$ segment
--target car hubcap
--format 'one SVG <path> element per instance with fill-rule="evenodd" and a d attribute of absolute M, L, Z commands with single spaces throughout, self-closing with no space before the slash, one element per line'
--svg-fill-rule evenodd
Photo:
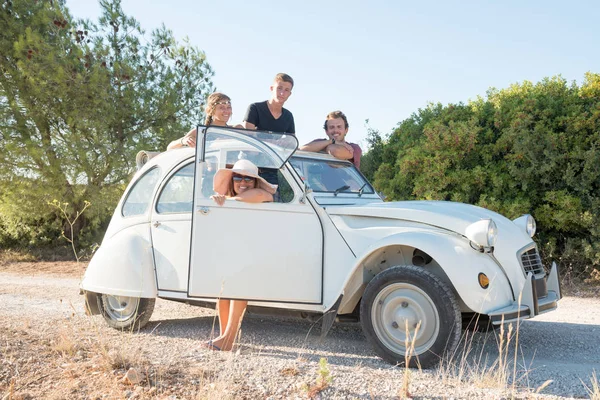
<path fill-rule="evenodd" d="M 105 310 L 108 316 L 115 321 L 127 321 L 135 315 L 139 306 L 139 298 L 123 296 L 115 296 L 103 294 L 102 296 Z"/>
<path fill-rule="evenodd" d="M 406 342 L 409 347 L 414 339 L 414 355 L 420 354 L 428 350 L 433 344 L 439 333 L 439 316 L 436 308 L 430 297 L 418 287 L 407 283 L 395 283 L 387 286 L 380 291 L 374 301 L 371 312 L 373 327 L 377 336 L 383 344 L 395 353 L 402 354 L 406 353 Z"/>

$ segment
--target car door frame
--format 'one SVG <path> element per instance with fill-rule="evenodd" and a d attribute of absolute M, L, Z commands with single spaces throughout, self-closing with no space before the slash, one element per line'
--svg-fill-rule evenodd
<path fill-rule="evenodd" d="M 226 131 L 227 135 L 234 139 L 239 139 L 256 147 L 274 160 L 279 160 L 279 166 L 283 176 L 294 192 L 294 197 L 291 203 L 275 203 L 253 204 L 237 202 L 230 208 L 253 210 L 249 215 L 254 216 L 260 210 L 271 213 L 280 211 L 291 215 L 294 211 L 312 215 L 314 221 L 310 222 L 311 227 L 307 228 L 314 234 L 318 229 L 318 238 L 314 242 L 318 242 L 318 246 L 313 246 L 312 250 L 307 251 L 308 256 L 315 262 L 318 251 L 318 262 L 315 263 L 316 267 L 311 264 L 310 277 L 319 282 L 314 282 L 317 286 L 316 290 L 309 288 L 313 294 L 308 296 L 311 300 L 287 300 L 283 298 L 260 298 L 249 296 L 240 297 L 232 295 L 228 296 L 224 295 L 218 297 L 249 300 L 255 302 L 310 304 L 319 305 L 323 303 L 324 277 L 324 233 L 321 218 L 310 202 L 302 202 L 304 191 L 298 184 L 297 179 L 285 163 L 293 154 L 293 150 L 285 160 L 267 144 L 253 137 L 248 136 L 239 131 Z M 188 280 L 188 298 L 215 298 L 214 286 L 211 293 L 198 293 L 194 286 L 196 281 L 195 274 L 199 274 L 201 270 L 193 270 L 195 253 L 199 248 L 194 247 L 195 236 L 195 226 L 198 222 L 199 214 L 208 206 L 206 199 L 198 195 L 196 187 L 199 183 L 198 173 L 202 171 L 205 156 L 206 136 L 211 132 L 210 128 L 198 132 L 198 145 L 195 162 L 196 170 L 194 197 L 194 212 L 192 216 L 192 226 Z M 214 212 L 222 212 L 223 208 L 217 208 Z M 205 267 L 210 268 L 214 271 L 217 267 Z M 213 208 L 218 206 L 210 203 Z M 318 277 L 315 275 L 318 270 Z"/>

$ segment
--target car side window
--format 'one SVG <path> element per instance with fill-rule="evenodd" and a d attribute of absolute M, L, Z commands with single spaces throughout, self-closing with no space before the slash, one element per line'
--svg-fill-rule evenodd
<path fill-rule="evenodd" d="M 194 163 L 189 163 L 181 168 L 174 174 L 170 178 L 161 191 L 156 207 L 157 213 L 191 213 L 193 204 L 194 170 Z"/>
<path fill-rule="evenodd" d="M 149 204 L 152 200 L 152 195 L 160 177 L 160 168 L 153 168 L 144 174 L 134 185 L 127 196 L 122 208 L 122 215 L 126 217 L 144 214 L 148 209 Z"/>
<path fill-rule="evenodd" d="M 294 193 L 290 184 L 279 169 L 284 161 L 274 156 L 264 147 L 247 137 L 230 136 L 225 132 L 213 131 L 206 134 L 204 151 L 205 160 L 207 164 L 205 176 L 203 177 L 201 187 L 196 189 L 202 197 L 209 197 L 213 194 L 212 185 L 212 179 L 216 170 L 224 168 L 232 168 L 237 161 L 244 159 L 249 161 L 258 167 L 260 176 L 266 180 L 278 185 L 278 190 L 274 197 L 274 203 L 290 203 L 294 198 Z M 270 138 L 272 147 L 277 147 L 287 140 L 274 134 L 267 134 L 267 138 Z"/>

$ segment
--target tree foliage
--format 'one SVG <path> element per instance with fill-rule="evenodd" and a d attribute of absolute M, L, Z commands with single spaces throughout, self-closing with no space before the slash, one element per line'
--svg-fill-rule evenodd
<path fill-rule="evenodd" d="M 580 272 L 600 267 L 600 140 L 600 74 L 588 73 L 580 87 L 575 83 L 570 84 L 560 77 L 547 78 L 538 83 L 523 82 L 502 90 L 490 89 L 485 97 L 466 104 L 431 104 L 400 123 L 387 140 L 372 141 L 367 157 L 374 157 L 374 185 L 390 199 L 429 199 L 465 202 L 491 209 L 512 218 L 531 212 L 538 222 L 538 241 L 546 255 L 562 262 L 563 268 L 576 268 Z"/>
<path fill-rule="evenodd" d="M 138 22 L 123 13 L 119 0 L 100 0 L 102 13 L 97 23 L 74 19 L 62 1 L 13 0 L 0 6 L 0 113 L 0 243 L 19 242 L 42 243 L 57 237 L 52 221 L 56 219 L 56 211 L 46 205 L 55 199 L 71 204 L 74 215 L 89 200 L 93 205 L 74 228 L 78 231 L 90 223 L 88 234 L 105 224 L 134 165 L 135 155 L 141 149 L 164 149 L 169 141 L 189 130 L 201 117 L 201 102 L 213 89 L 211 78 L 213 73 L 202 51 L 186 42 L 178 43 L 171 32 L 164 26 L 152 32 L 147 40 Z"/>

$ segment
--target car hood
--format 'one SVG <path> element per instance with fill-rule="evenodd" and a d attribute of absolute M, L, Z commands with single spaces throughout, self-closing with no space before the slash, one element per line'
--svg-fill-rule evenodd
<path fill-rule="evenodd" d="M 325 207 L 329 215 L 383 218 L 402 220 L 425 224 L 452 231 L 464 235 L 467 226 L 482 219 L 493 219 L 500 232 L 515 231 L 521 232 L 512 221 L 501 215 L 492 211 L 476 206 L 460 203 L 444 201 L 402 201 L 398 202 L 373 203 L 357 206 L 331 206 Z"/>

